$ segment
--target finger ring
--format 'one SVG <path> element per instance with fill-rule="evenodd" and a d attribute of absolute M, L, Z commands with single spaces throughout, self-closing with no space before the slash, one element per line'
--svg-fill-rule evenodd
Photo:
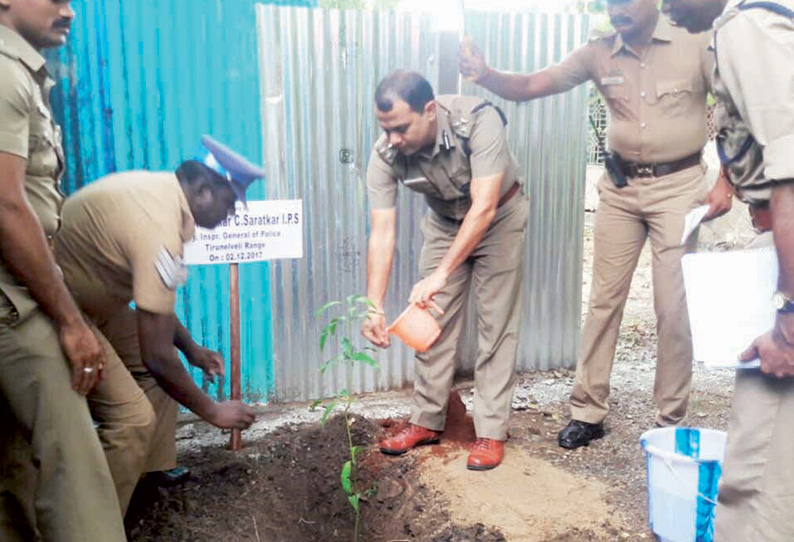
<path fill-rule="evenodd" d="M 93 372 L 94 370 L 94 368 L 92 367 L 84 367 L 83 369 L 84 373 L 88 373 L 89 374 Z"/>

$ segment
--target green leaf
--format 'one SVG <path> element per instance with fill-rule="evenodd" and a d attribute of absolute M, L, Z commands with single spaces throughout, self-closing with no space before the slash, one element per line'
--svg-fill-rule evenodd
<path fill-rule="evenodd" d="M 319 370 L 323 375 L 337 359 L 338 355 L 334 357 L 329 359 L 322 363 L 319 369 Z"/>
<path fill-rule="evenodd" d="M 355 511 L 358 512 L 359 510 L 359 503 L 360 497 L 359 493 L 354 495 L 350 495 L 349 494 L 348 499 Z"/>
<path fill-rule="evenodd" d="M 362 448 L 361 446 L 354 446 L 350 449 L 351 459 L 352 457 L 351 461 L 355 466 L 356 462 L 357 455 L 361 452 Z"/>
<path fill-rule="evenodd" d="M 346 461 L 343 466 L 341 472 L 341 483 L 344 490 L 347 495 L 350 496 L 354 494 L 351 477 L 353 468 L 352 461 Z"/>
<path fill-rule="evenodd" d="M 349 307 L 351 307 L 356 304 L 356 300 L 358 296 L 355 294 L 351 295 L 350 295 L 346 298 L 346 302 Z"/>
<path fill-rule="evenodd" d="M 336 407 L 338 403 L 335 400 L 325 405 L 325 410 L 322 416 L 321 421 L 321 426 L 324 427 L 330 415 Z"/>
<path fill-rule="evenodd" d="M 310 411 L 314 411 L 323 401 L 323 399 L 318 399 L 314 401 L 313 401 L 310 406 Z"/>
<path fill-rule="evenodd" d="M 330 332 L 330 326 L 326 326 L 322 331 L 320 337 L 319 344 L 319 348 L 321 352 L 324 348 Z"/>
<path fill-rule="evenodd" d="M 327 303 L 315 311 L 314 315 L 315 319 L 318 318 L 329 309 L 333 307 L 342 304 L 338 301 L 334 301 Z"/>
<path fill-rule="evenodd" d="M 352 359 L 358 362 L 360 362 L 370 366 L 374 368 L 379 368 L 379 363 L 369 355 L 363 352 L 357 352 L 353 354 Z"/>
<path fill-rule="evenodd" d="M 345 359 L 352 359 L 354 352 L 354 348 L 352 343 L 349 339 L 345 337 L 346 338 L 342 338 L 341 342 Z"/>
<path fill-rule="evenodd" d="M 336 333 L 339 323 L 341 323 L 347 320 L 346 317 L 336 317 L 330 321 L 329 326 L 330 332 L 332 335 Z"/>

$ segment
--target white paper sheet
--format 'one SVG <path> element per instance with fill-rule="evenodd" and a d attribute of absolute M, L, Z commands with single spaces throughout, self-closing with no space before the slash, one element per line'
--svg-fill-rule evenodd
<path fill-rule="evenodd" d="M 694 209 L 687 214 L 685 218 L 685 225 L 681 241 L 682 245 L 686 243 L 688 239 L 699 225 L 708 212 L 709 208 L 709 205 L 704 205 Z"/>
<path fill-rule="evenodd" d="M 751 344 L 754 339 L 770 330 L 774 325 L 776 313 L 772 303 L 772 297 L 777 288 L 778 270 L 777 254 L 772 246 L 758 249 L 716 253 L 687 254 L 682 260 L 684 278 L 694 349 L 694 359 L 714 368 L 751 368 L 760 366 L 758 360 L 747 363 L 739 362 L 737 358 Z"/>

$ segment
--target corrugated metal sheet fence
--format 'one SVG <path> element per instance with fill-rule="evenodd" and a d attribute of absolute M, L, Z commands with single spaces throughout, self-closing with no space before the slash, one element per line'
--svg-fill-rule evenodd
<path fill-rule="evenodd" d="M 531 198 L 526 251 L 526 260 L 524 325 L 518 365 L 524 370 L 540 370 L 575 365 L 581 314 L 583 205 L 587 154 L 587 86 L 583 85 L 568 93 L 523 104 L 505 102 L 467 82 L 463 87 L 464 93 L 486 96 L 504 109 L 510 119 L 509 140 L 519 161 L 525 169 L 525 177 Z M 521 72 L 532 72 L 559 61 L 588 39 L 589 29 L 588 17 L 561 14 L 533 13 L 503 15 L 482 13 L 466 15 L 466 31 L 480 43 L 489 62 L 496 69 Z"/>
<path fill-rule="evenodd" d="M 415 69 L 437 83 L 438 35 L 429 16 L 417 14 L 344 12 L 261 6 L 257 9 L 264 126 L 264 153 L 270 198 L 304 198 L 305 260 L 272 263 L 271 291 L 273 303 L 275 398 L 281 400 L 305 399 L 328 395 L 343 389 L 359 392 L 401 386 L 412 378 L 412 353 L 398 344 L 381 354 L 382 369 L 377 375 L 367 368 L 321 376 L 316 372 L 321 358 L 316 345 L 320 326 L 311 316 L 325 302 L 365 291 L 365 266 L 368 213 L 364 178 L 371 145 L 379 134 L 371 101 L 377 84 L 384 75 L 395 68 Z M 580 314 L 582 213 L 586 151 L 586 97 L 584 88 L 572 93 L 522 106 L 502 104 L 510 117 L 510 142 L 524 168 L 533 203 L 526 250 L 527 263 L 525 322 L 519 364 L 524 371 L 574 364 Z M 498 68 L 531 71 L 556 61 L 586 39 L 587 21 L 582 17 L 532 14 L 494 15 L 467 13 L 467 30 L 483 46 L 489 59 Z M 421 237 L 418 226 L 424 206 L 420 197 L 401 189 L 399 206 L 398 245 L 387 304 L 390 317 L 400 311 L 416 278 Z M 470 367 L 471 358 L 460 362 Z"/>
<path fill-rule="evenodd" d="M 57 118 L 63 126 L 67 163 L 64 188 L 68 193 L 112 171 L 142 168 L 171 169 L 197 151 L 200 134 L 210 133 L 256 161 L 261 161 L 261 119 L 254 0 L 96 0 L 73 3 L 77 14 L 68 46 L 52 53 L 48 64 L 58 83 L 52 97 Z M 243 390 L 248 400 L 266 399 L 273 385 L 270 286 L 270 271 L 266 263 L 241 266 L 241 304 L 243 312 Z M 229 356 L 228 297 L 228 266 L 213 266 L 192 270 L 187 288 L 181 292 L 178 312 L 198 341 Z M 293 0 L 276 2 L 282 5 L 316 5 L 316 0 Z M 254 187 L 249 194 L 253 200 L 265 196 L 264 186 Z M 212 392 L 224 394 L 224 388 Z"/>

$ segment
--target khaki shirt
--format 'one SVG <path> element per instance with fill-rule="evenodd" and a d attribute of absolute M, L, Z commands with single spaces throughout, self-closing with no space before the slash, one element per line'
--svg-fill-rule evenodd
<path fill-rule="evenodd" d="M 714 76 L 714 90 L 718 100 L 715 119 L 723 152 L 730 159 L 739 158 L 728 166 L 730 180 L 739 190 L 741 196 L 747 201 L 762 202 L 770 199 L 772 187 L 777 180 L 794 179 L 794 21 L 765 9 L 737 10 L 738 0 L 733 0 L 727 3 L 723 16 L 715 23 L 715 43 L 717 66 Z M 794 0 L 777 0 L 776 3 L 794 11 Z M 745 153 L 741 152 L 746 140 L 749 146 Z"/>
<path fill-rule="evenodd" d="M 26 195 L 47 236 L 51 238 L 59 228 L 61 207 L 63 199 L 59 184 L 63 168 L 63 158 L 60 129 L 55 123 L 50 109 L 49 95 L 54 83 L 47 75 L 44 58 L 23 38 L 8 28 L 0 25 L 0 152 L 14 155 L 27 160 L 25 185 Z M 0 288 L 14 307 L 20 318 L 36 307 L 26 287 L 22 286 L 0 259 Z"/>
<path fill-rule="evenodd" d="M 403 155 L 389 145 L 385 133 L 376 141 L 370 159 L 367 174 L 367 184 L 371 209 L 386 209 L 396 207 L 397 189 L 400 183 L 424 195 L 429 206 L 440 216 L 456 220 L 462 220 L 471 206 L 470 189 L 471 180 L 497 174 L 504 174 L 500 191 L 501 197 L 520 179 L 517 164 L 507 145 L 505 127 L 499 112 L 491 105 L 472 113 L 484 101 L 480 98 L 453 95 L 437 96 L 438 112 L 438 124 L 436 141 L 432 148 L 420 151 L 410 156 Z"/>
<path fill-rule="evenodd" d="M 176 289 L 185 282 L 187 270 L 182 261 L 184 243 L 194 237 L 195 225 L 187 200 L 176 176 L 166 172 L 131 171 L 107 176 L 83 188 L 67 199 L 63 208 L 63 226 L 55 240 L 56 257 L 63 270 L 65 281 L 83 310 L 92 317 L 102 317 L 134 300 L 136 307 L 158 314 L 170 314 L 175 310 Z"/>
<path fill-rule="evenodd" d="M 610 113 L 608 136 L 609 148 L 625 159 L 641 163 L 663 163 L 680 159 L 701 151 L 707 140 L 706 109 L 706 98 L 709 91 L 714 62 L 709 48 L 710 38 L 708 33 L 693 35 L 682 28 L 673 27 L 664 15 L 660 15 L 649 47 L 639 54 L 626 44 L 618 33 L 613 33 L 591 41 L 576 50 L 560 63 L 545 70 L 554 80 L 554 93 L 566 91 L 588 80 L 592 80 L 606 100 Z"/>

